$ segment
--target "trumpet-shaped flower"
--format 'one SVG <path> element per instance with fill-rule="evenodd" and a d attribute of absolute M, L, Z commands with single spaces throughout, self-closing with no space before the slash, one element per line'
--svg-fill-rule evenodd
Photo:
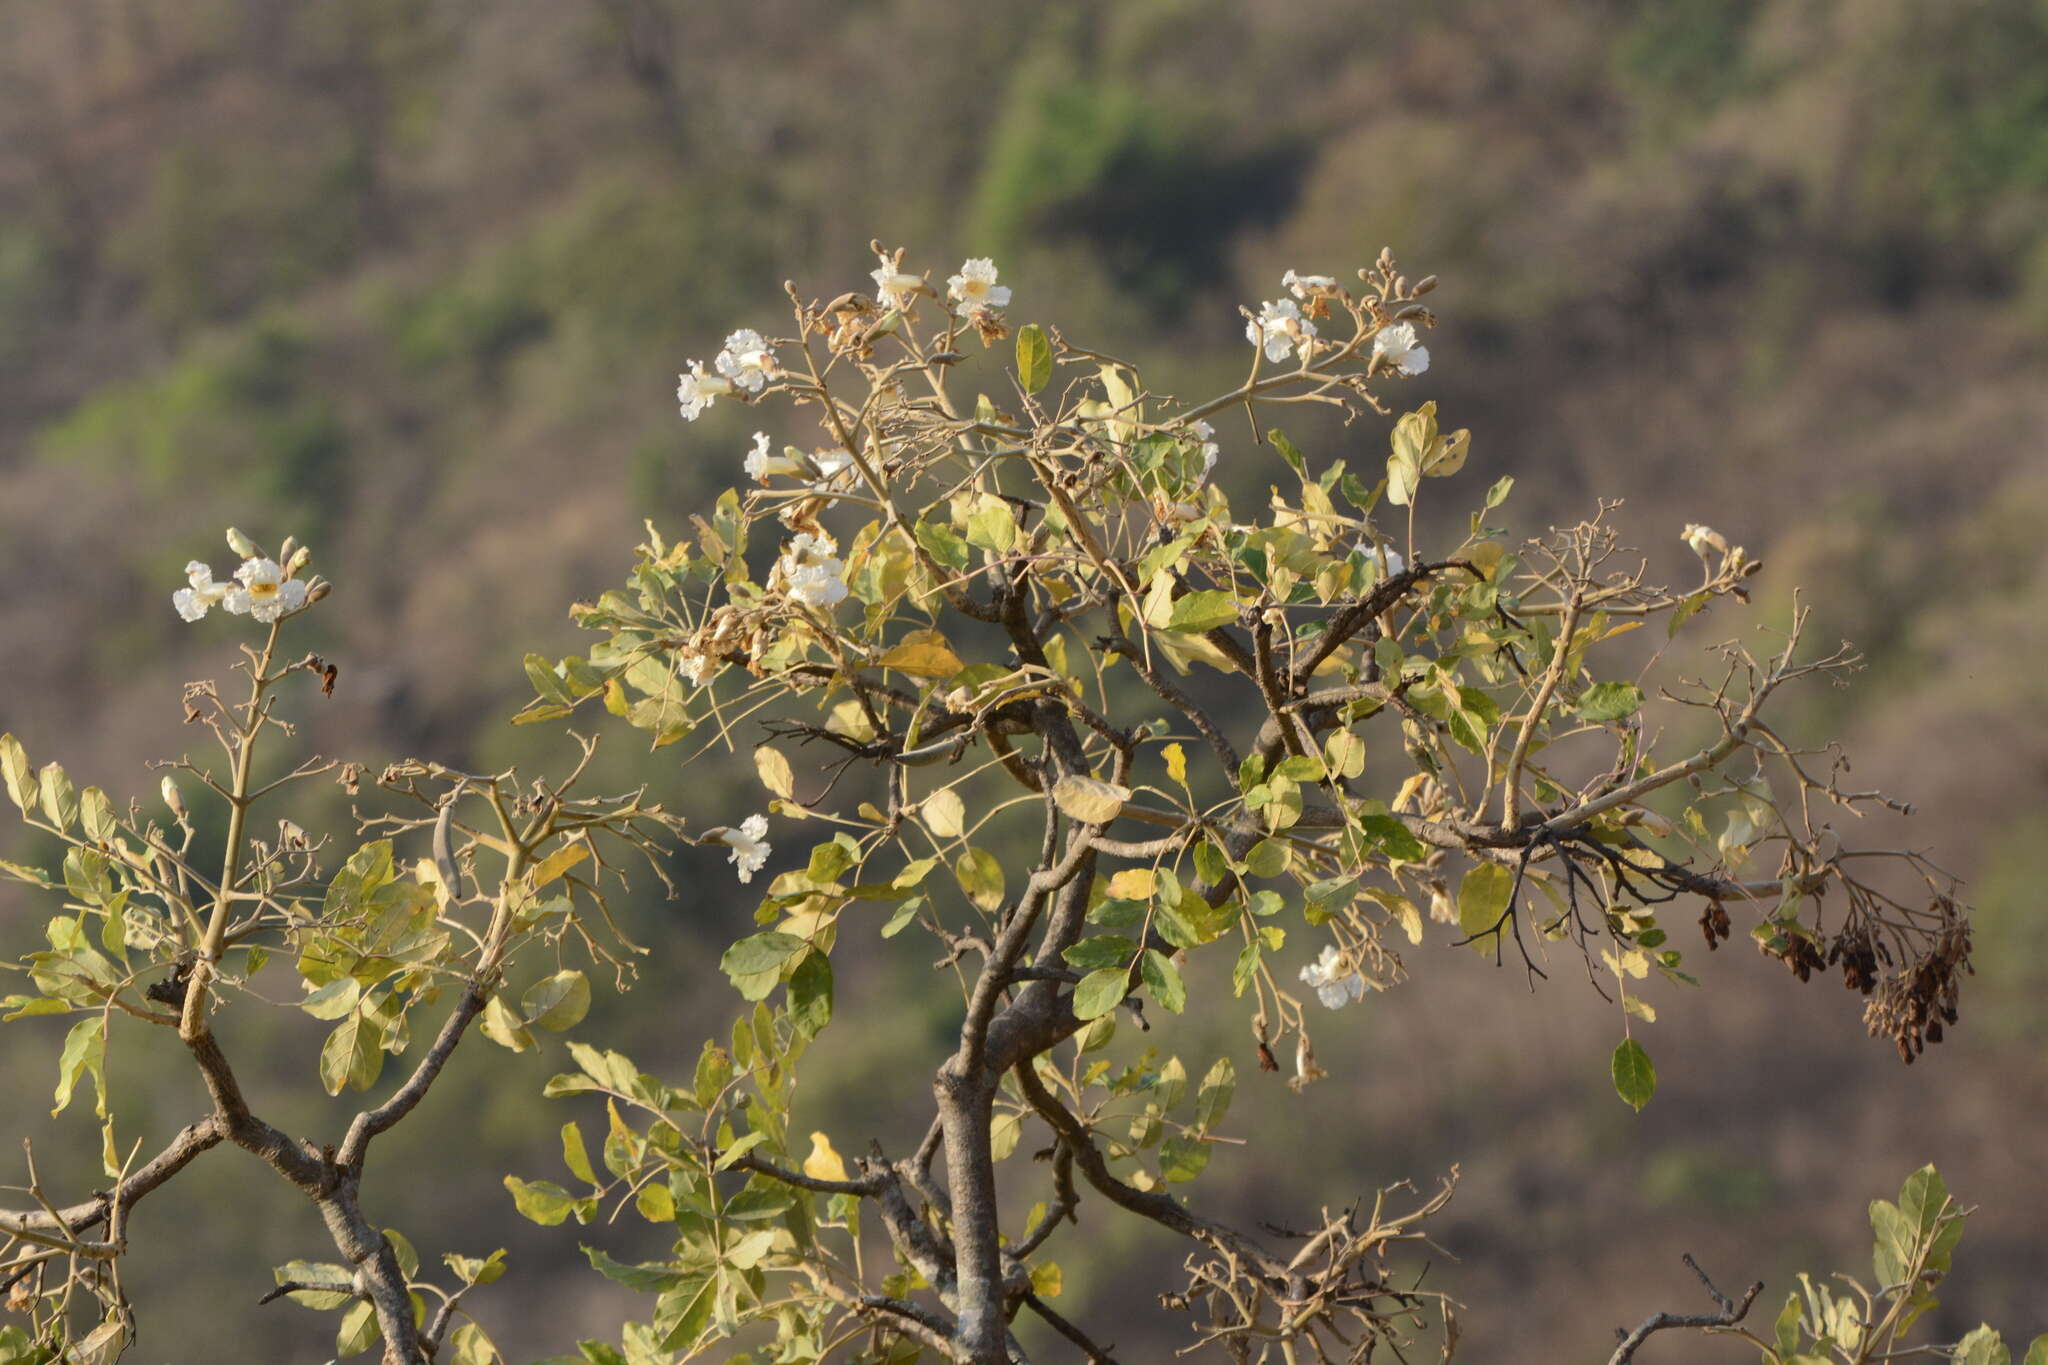
<path fill-rule="evenodd" d="M 1287 359 L 1297 346 L 1313 340 L 1317 334 L 1314 324 L 1305 319 L 1298 304 L 1292 298 L 1263 303 L 1259 317 L 1247 319 L 1246 334 L 1252 345 L 1262 348 L 1267 359 L 1276 363 Z"/>
<path fill-rule="evenodd" d="M 1335 292 L 1338 286 L 1335 278 L 1324 275 L 1300 275 L 1290 269 L 1282 277 L 1283 286 L 1289 289 L 1296 299 L 1305 301 L 1314 295 Z"/>
<path fill-rule="evenodd" d="M 885 308 L 904 310 L 910 308 L 919 294 L 925 292 L 927 287 L 921 276 L 905 273 L 900 268 L 901 253 L 878 253 L 879 267 L 871 273 L 879 300 Z"/>
<path fill-rule="evenodd" d="M 756 432 L 753 439 L 753 445 L 744 462 L 745 472 L 757 482 L 765 482 L 771 475 L 798 475 L 804 472 L 803 467 L 795 460 L 785 455 L 771 454 L 771 442 L 766 433 Z"/>
<path fill-rule="evenodd" d="M 729 394 L 734 390 L 731 380 L 722 376 L 706 374 L 700 362 L 688 361 L 688 370 L 680 375 L 676 393 L 683 419 L 693 421 L 712 405 L 717 397 Z"/>
<path fill-rule="evenodd" d="M 1688 523 L 1680 536 L 1696 554 L 1705 560 L 1710 549 L 1725 555 L 1729 552 L 1729 547 L 1724 537 L 1712 528 L 1701 524 Z"/>
<path fill-rule="evenodd" d="M 978 309 L 1006 307 L 1011 302 L 1012 290 L 996 283 L 999 273 L 991 258 L 968 258 L 958 273 L 948 278 L 948 297 L 958 302 L 957 314 L 964 317 Z"/>
<path fill-rule="evenodd" d="M 1375 337 L 1372 354 L 1375 361 L 1382 359 L 1403 375 L 1418 375 L 1426 371 L 1430 361 L 1428 349 L 1418 344 L 1416 331 L 1412 323 L 1399 323 L 1382 328 Z"/>
<path fill-rule="evenodd" d="M 194 560 L 187 563 L 186 572 L 189 586 L 178 590 L 173 594 L 173 603 L 181 618 L 188 622 L 194 622 L 204 617 L 211 607 L 222 604 L 230 592 L 232 585 L 213 582 L 210 567 L 201 561 Z"/>
<path fill-rule="evenodd" d="M 780 375 L 781 368 L 772 348 L 758 332 L 751 329 L 741 329 L 729 335 L 723 348 L 714 359 L 715 369 L 734 386 L 750 394 L 758 394 L 770 379 Z"/>
<path fill-rule="evenodd" d="M 771 851 L 771 846 L 766 839 L 767 825 L 766 815 L 756 813 L 747 817 L 738 829 L 727 828 L 717 834 L 715 839 L 731 848 L 730 860 L 736 867 L 739 880 L 743 883 L 749 882 L 753 874 L 764 865 Z"/>
<path fill-rule="evenodd" d="M 808 605 L 825 608 L 833 607 L 847 596 L 848 590 L 843 578 L 845 564 L 834 555 L 836 546 L 829 536 L 800 531 L 793 539 L 781 558 L 778 565 L 791 597 Z"/>
<path fill-rule="evenodd" d="M 1364 978 L 1348 961 L 1336 945 L 1327 945 L 1317 962 L 1301 969 L 1300 978 L 1318 992 L 1318 997 L 1326 1008 L 1337 1009 L 1364 996 L 1367 984 Z"/>
<path fill-rule="evenodd" d="M 275 561 L 267 558 L 250 558 L 236 570 L 235 576 L 240 586 L 227 589 L 223 604 L 232 613 L 250 615 L 260 623 L 271 623 L 306 606 L 308 587 L 303 580 L 285 578 L 282 569 Z"/>

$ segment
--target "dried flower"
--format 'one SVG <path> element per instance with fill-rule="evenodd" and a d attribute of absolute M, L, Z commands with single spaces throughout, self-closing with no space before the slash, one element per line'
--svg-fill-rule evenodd
<path fill-rule="evenodd" d="M 1336 292 L 1337 282 L 1333 277 L 1322 275 L 1299 275 L 1291 269 L 1283 273 L 1282 282 L 1284 287 L 1288 288 L 1296 299 L 1305 301 L 1312 297 Z"/>

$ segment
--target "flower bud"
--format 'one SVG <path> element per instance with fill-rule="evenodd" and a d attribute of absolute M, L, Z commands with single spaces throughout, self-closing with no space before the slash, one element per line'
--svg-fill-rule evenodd
<path fill-rule="evenodd" d="M 172 778 L 167 774 L 161 779 L 161 793 L 165 804 L 175 818 L 182 823 L 187 819 L 188 813 L 180 792 Z"/>
<path fill-rule="evenodd" d="M 316 578 L 309 584 L 306 597 L 306 605 L 310 606 L 324 599 L 331 592 L 331 585 L 324 579 Z"/>
<path fill-rule="evenodd" d="M 1417 282 L 1412 292 L 1412 297 L 1419 298 L 1424 296 L 1433 291 L 1437 286 L 1439 278 L 1435 275 L 1430 275 Z"/>
<path fill-rule="evenodd" d="M 305 568 L 310 561 L 310 548 L 302 545 L 292 549 L 287 548 L 283 571 L 285 578 L 293 578 Z M 291 541 L 286 541 L 287 547 L 291 545 Z"/>
<path fill-rule="evenodd" d="M 258 547 L 248 536 L 235 527 L 228 527 L 225 534 L 227 544 L 237 554 L 246 559 L 260 556 Z"/>

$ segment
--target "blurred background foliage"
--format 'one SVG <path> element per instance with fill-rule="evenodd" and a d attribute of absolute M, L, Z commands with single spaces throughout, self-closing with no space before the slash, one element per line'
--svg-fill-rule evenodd
<path fill-rule="evenodd" d="M 1425 395 L 1475 435 L 1474 468 L 1519 477 L 1512 513 L 1529 532 L 1615 496 L 1656 569 L 1686 572 L 1679 523 L 1705 519 L 1766 560 L 1755 620 L 1781 623 L 1796 585 L 1871 661 L 1853 692 L 1807 699 L 1804 721 L 1925 812 L 1898 833 L 1972 878 L 1983 970 L 1960 1030 L 1912 1072 L 1865 1038 L 1845 1000 L 1732 950 L 1648 1034 L 1664 1083 L 1641 1119 L 1607 1093 L 1611 1008 L 1564 979 L 1535 992 L 1468 953 L 1419 952 L 1413 984 L 1324 1029 L 1330 1083 L 1238 1107 L 1248 1147 L 1210 1176 L 1247 1217 L 1465 1167 L 1435 1282 L 1467 1300 L 1471 1358 L 1584 1358 L 1652 1307 L 1695 1307 L 1681 1249 L 1728 1282 L 1859 1263 L 1865 1202 L 1931 1159 L 1980 1211 L 1944 1311 L 1951 1340 L 1982 1316 L 2018 1335 L 2042 1330 L 2044 1180 L 2030 1142 L 2048 1110 L 2048 934 L 2038 905 L 2048 759 L 2048 382 L 2048 3 L 2038 0 L 1445 1 L 1428 6 L 1154 0 L 965 6 L 943 0 L 66 0 L 0 0 L 0 726 L 118 795 L 154 790 L 140 758 L 183 751 L 176 685 L 222 667 L 228 629 L 181 627 L 166 600 L 187 557 L 221 558 L 220 526 L 310 539 L 337 592 L 314 625 L 342 672 L 337 699 L 305 708 L 311 746 L 372 764 L 410 752 L 469 766 L 560 763 L 567 741 L 503 724 L 525 694 L 519 655 L 582 649 L 563 609 L 621 579 L 644 517 L 671 532 L 733 480 L 756 415 L 729 403 L 685 429 L 668 394 L 676 371 L 737 325 L 776 329 L 785 277 L 815 297 L 865 285 L 873 236 L 943 276 L 965 255 L 996 254 L 1020 321 L 1049 320 L 1186 396 L 1232 380 L 1247 361 L 1236 306 L 1276 295 L 1282 269 L 1345 273 L 1385 246 L 1444 282 Z M 557 1176 L 543 1062 L 477 1052 L 380 1159 L 372 1199 L 429 1254 L 512 1246 L 514 1272 L 476 1303 L 522 1358 L 562 1349 L 620 1306 L 564 1237 L 513 1218 L 498 1173 Z M 249 1321 L 242 1359 L 312 1359 L 319 1328 L 290 1305 L 253 1309 L 273 1263 L 318 1250 L 317 1230 L 227 1154 L 155 1199 L 136 1226 L 146 1361 L 219 1359 L 212 1323 Z M 804 1102 L 846 1151 L 921 1128 L 925 1074 L 953 1021 L 924 964 L 873 955 L 843 972 L 829 1081 Z M 712 850 L 679 855 L 690 898 L 634 905 L 635 931 L 655 949 L 636 993 L 600 1008 L 583 1034 L 677 1066 L 735 1005 L 711 960 L 752 908 Z M 1061 1307 L 1084 1320 L 1167 1283 L 1180 1252 L 1098 1213 Z M 293 1131 L 328 1131 L 336 1110 L 309 1085 L 312 1038 L 284 1012 L 228 1026 L 265 1101 Z M 747 754 L 705 756 L 715 781 L 610 734 L 608 763 L 706 824 L 756 800 Z M 93 1141 L 88 1121 L 35 1130 L 62 1020 L 8 1025 L 0 1075 L 43 1152 Z M 119 1047 L 124 1129 L 162 1132 L 198 1111 L 196 1081 Z M 1191 1061 L 1249 1050 L 1236 1023 L 1209 1020 L 1163 1041 Z M 1236 496 L 1261 496 L 1271 457 L 1227 431 L 1222 475 Z M 1376 459 L 1383 430 L 1297 432 L 1313 458 Z M 6 950 L 35 946 L 35 906 L 0 899 Z M 1131 1359 L 1180 1344 L 1132 1324 L 1115 1335 Z M 636 1230 L 593 1226 L 581 1236 L 630 1257 Z M 1667 1343 L 1664 1358 L 1716 1358 L 1709 1343 Z"/>

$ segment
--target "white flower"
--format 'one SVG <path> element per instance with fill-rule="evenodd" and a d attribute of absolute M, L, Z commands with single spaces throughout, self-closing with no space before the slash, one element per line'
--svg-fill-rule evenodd
<path fill-rule="evenodd" d="M 1704 560 L 1710 548 L 1725 555 L 1730 551 L 1725 538 L 1710 527 L 1699 524 L 1687 523 L 1680 537 Z"/>
<path fill-rule="evenodd" d="M 1337 946 L 1328 944 L 1317 962 L 1303 968 L 1300 974 L 1301 979 L 1315 989 L 1321 1002 L 1328 1008 L 1337 1009 L 1364 996 L 1367 984 L 1363 976 L 1350 966 Z"/>
<path fill-rule="evenodd" d="M 767 830 L 767 816 L 757 813 L 746 818 L 739 829 L 724 828 L 715 835 L 716 840 L 731 848 L 730 861 L 736 866 L 739 879 L 742 883 L 749 882 L 753 874 L 765 864 L 772 848 L 765 837 Z"/>
<path fill-rule="evenodd" d="M 718 396 L 729 394 L 733 391 L 732 382 L 725 378 L 705 373 L 700 362 L 688 361 L 688 371 L 680 375 L 676 392 L 683 418 L 693 421 L 712 405 Z"/>
<path fill-rule="evenodd" d="M 785 455 L 770 454 L 770 440 L 766 433 L 756 432 L 753 439 L 753 446 L 744 460 L 744 471 L 756 481 L 765 483 L 768 477 L 775 475 L 797 475 L 804 472 L 803 467 L 795 460 Z"/>
<path fill-rule="evenodd" d="M 1219 457 L 1220 447 L 1213 439 L 1214 429 L 1208 421 L 1198 419 L 1190 425 L 1189 430 L 1201 444 L 1200 449 L 1204 461 L 1203 466 L 1195 481 L 1197 486 L 1203 483 L 1214 469 Z"/>
<path fill-rule="evenodd" d="M 741 329 L 729 335 L 723 348 L 715 358 L 715 369 L 735 386 L 751 394 L 760 393 L 769 379 L 780 376 L 781 369 L 773 351 L 761 334 L 751 329 Z"/>
<path fill-rule="evenodd" d="M 899 268 L 899 261 L 884 253 L 878 253 L 879 268 L 871 272 L 879 298 L 884 307 L 905 310 L 911 307 L 917 295 L 925 291 L 927 287 L 922 277 L 902 272 Z"/>
<path fill-rule="evenodd" d="M 187 563 L 186 570 L 189 586 L 176 591 L 173 596 L 173 603 L 181 618 L 188 622 L 194 622 L 204 617 L 212 606 L 221 604 L 229 594 L 231 585 L 213 583 L 210 566 L 196 560 Z"/>
<path fill-rule="evenodd" d="M 1283 273 L 1282 282 L 1298 300 L 1306 300 L 1315 294 L 1334 293 L 1337 288 L 1337 281 L 1332 277 L 1321 275 L 1299 275 L 1291 269 Z"/>
<path fill-rule="evenodd" d="M 835 544 L 829 536 L 800 531 L 786 549 L 778 565 L 792 598 L 812 606 L 830 608 L 846 598 L 848 590 L 843 580 L 844 563 L 834 556 Z"/>
<path fill-rule="evenodd" d="M 854 468 L 854 460 L 850 453 L 842 449 L 833 449 L 813 452 L 810 460 L 819 475 L 812 485 L 814 492 L 825 493 L 837 487 L 845 487 L 853 481 L 842 476 L 848 475 Z"/>
<path fill-rule="evenodd" d="M 1383 328 L 1374 338 L 1373 359 L 1377 361 L 1383 358 L 1402 375 L 1420 375 L 1429 367 L 1429 351 L 1417 343 L 1417 335 L 1412 323 L 1399 323 Z"/>
<path fill-rule="evenodd" d="M 1316 327 L 1304 318 L 1297 303 L 1290 299 L 1263 303 L 1260 316 L 1247 320 L 1246 337 L 1255 347 L 1263 347 L 1266 358 L 1276 363 L 1286 359 L 1298 344 L 1316 338 Z"/>
<path fill-rule="evenodd" d="M 716 661 L 710 653 L 700 650 L 693 644 L 688 644 L 680 652 L 677 665 L 678 674 L 696 688 L 701 688 L 712 671 Z"/>
<path fill-rule="evenodd" d="M 976 309 L 1007 307 L 1013 294 L 1009 287 L 995 284 L 999 273 L 991 258 L 970 258 L 964 262 L 961 272 L 948 278 L 948 297 L 958 302 L 957 314 L 964 317 Z"/>
<path fill-rule="evenodd" d="M 267 624 L 306 606 L 307 588 L 305 581 L 285 578 L 279 564 L 267 558 L 250 558 L 236 570 L 235 576 L 241 586 L 227 589 L 223 604 L 231 613 L 252 615 L 257 621 Z"/>
<path fill-rule="evenodd" d="M 1377 564 L 1381 577 L 1390 577 L 1405 571 L 1406 562 L 1399 552 L 1389 547 L 1377 544 L 1368 537 L 1362 537 L 1355 547 L 1355 551 L 1364 555 L 1369 563 Z"/>

